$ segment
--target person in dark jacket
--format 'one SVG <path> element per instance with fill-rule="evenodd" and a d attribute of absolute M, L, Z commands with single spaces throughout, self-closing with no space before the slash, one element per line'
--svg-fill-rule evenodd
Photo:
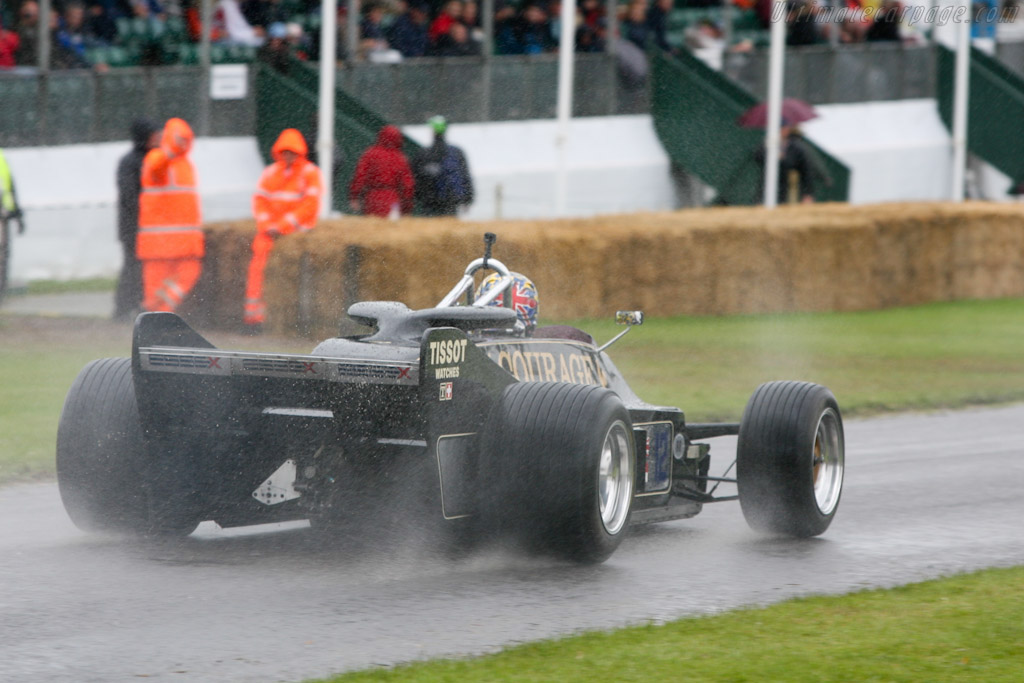
<path fill-rule="evenodd" d="M 777 204 L 812 203 L 817 189 L 821 186 L 832 186 L 832 179 L 827 170 L 824 162 L 796 126 L 788 125 L 784 121 L 780 129 L 780 138 L 779 169 L 777 191 Z M 763 170 L 765 165 L 766 151 L 762 146 L 755 154 L 755 159 L 762 173 L 757 203 L 762 201 L 764 184 Z"/>
<path fill-rule="evenodd" d="M 350 205 L 353 210 L 368 215 L 396 218 L 400 215 L 410 213 L 413 208 L 413 177 L 407 160 L 402 151 L 402 133 L 394 126 L 388 125 L 381 128 L 376 143 L 367 149 L 359 159 L 349 190 Z"/>
<path fill-rule="evenodd" d="M 387 36 L 390 47 L 400 52 L 404 58 L 421 57 L 425 55 L 429 46 L 428 35 L 428 13 L 425 5 L 414 2 L 407 6 L 406 10 L 392 23 L 387 32 Z"/>
<path fill-rule="evenodd" d="M 141 187 L 141 169 L 143 160 L 147 153 L 159 144 L 162 127 L 150 119 L 139 118 L 131 124 L 132 149 L 120 159 L 117 169 L 118 203 L 118 235 L 123 251 L 123 263 L 115 295 L 114 320 L 129 321 L 140 308 L 142 299 L 141 265 L 136 255 L 136 239 L 138 228 L 139 198 Z"/>
<path fill-rule="evenodd" d="M 434 133 L 434 140 L 432 146 L 423 150 L 414 160 L 413 169 L 417 199 L 424 214 L 429 216 L 456 215 L 460 207 L 471 204 L 474 197 L 474 188 L 466 159 L 461 149 L 446 142 L 445 137 L 447 122 L 443 116 L 434 116 L 428 122 Z"/>

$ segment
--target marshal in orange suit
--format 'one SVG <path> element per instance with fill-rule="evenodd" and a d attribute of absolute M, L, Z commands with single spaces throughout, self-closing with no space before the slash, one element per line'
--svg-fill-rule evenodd
<path fill-rule="evenodd" d="M 165 125 L 159 147 L 150 150 L 143 160 L 139 204 L 139 230 L 136 242 L 136 253 L 141 263 L 144 290 L 143 308 L 148 311 L 174 311 L 199 279 L 205 247 L 195 169 L 188 155 L 193 143 L 193 132 L 187 123 L 179 118 L 171 118 Z"/>
<path fill-rule="evenodd" d="M 308 148 L 302 135 L 297 129 L 285 129 L 272 147 L 272 154 L 275 161 L 264 170 L 253 198 L 253 211 L 257 226 L 257 233 L 253 243 L 253 254 L 248 273 L 244 319 L 251 332 L 259 332 L 265 317 L 265 307 L 263 299 L 264 269 L 276 239 L 294 232 L 306 232 L 315 226 L 319 214 L 322 191 L 322 180 L 319 168 L 307 158 Z"/>

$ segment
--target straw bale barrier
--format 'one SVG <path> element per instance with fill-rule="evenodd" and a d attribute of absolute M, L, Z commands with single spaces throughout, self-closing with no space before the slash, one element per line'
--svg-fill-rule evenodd
<path fill-rule="evenodd" d="M 1024 204 L 969 203 L 906 203 L 865 206 L 822 204 L 766 210 L 754 207 L 716 208 L 564 220 L 473 222 L 444 219 L 405 219 L 401 221 L 346 217 L 323 222 L 313 231 L 279 240 L 266 270 L 267 327 L 276 333 L 302 333 L 315 337 L 336 334 L 349 304 L 358 300 L 399 300 L 416 309 L 435 305 L 459 278 L 468 262 L 481 255 L 485 230 L 499 234 L 495 257 L 537 282 L 544 320 L 604 316 L 618 309 L 642 309 L 653 315 L 865 310 L 958 299 L 1024 296 Z M 207 226 L 207 258 L 203 276 L 184 313 L 197 324 L 232 327 L 240 324 L 245 279 L 254 224 L 251 220 Z"/>

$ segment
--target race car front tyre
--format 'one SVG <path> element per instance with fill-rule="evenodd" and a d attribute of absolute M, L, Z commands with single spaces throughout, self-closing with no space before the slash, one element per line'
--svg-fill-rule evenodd
<path fill-rule="evenodd" d="M 199 520 L 179 510 L 160 510 L 150 492 L 154 482 L 144 469 L 144 445 L 133 384 L 130 358 L 108 358 L 91 362 L 81 371 L 67 394 L 58 427 L 56 464 L 59 490 L 65 508 L 73 522 L 82 530 L 130 533 L 140 535 L 162 535 L 185 536 L 195 529 Z"/>
<path fill-rule="evenodd" d="M 485 433 L 485 507 L 491 520 L 522 534 L 532 545 L 581 563 L 601 563 L 613 553 L 628 530 L 634 490 L 636 455 L 629 413 L 615 393 L 600 387 L 561 383 L 531 382 L 508 385 L 494 408 Z"/>
<path fill-rule="evenodd" d="M 832 521 L 840 500 L 845 464 L 844 432 L 840 410 L 833 394 L 824 386 L 803 382 L 781 381 L 762 384 L 749 399 L 741 422 L 737 447 L 737 475 L 739 499 L 744 516 L 750 528 L 767 533 L 798 537 L 816 536 L 824 532 Z"/>

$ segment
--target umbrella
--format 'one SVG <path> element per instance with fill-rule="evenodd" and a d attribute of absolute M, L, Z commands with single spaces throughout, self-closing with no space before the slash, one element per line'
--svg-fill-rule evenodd
<path fill-rule="evenodd" d="M 785 98 L 782 102 L 782 119 L 783 125 L 795 125 L 817 117 L 817 113 L 813 107 L 805 101 L 793 98 Z M 749 109 L 736 120 L 740 126 L 746 128 L 764 128 L 767 124 L 767 102 L 762 102 Z"/>

